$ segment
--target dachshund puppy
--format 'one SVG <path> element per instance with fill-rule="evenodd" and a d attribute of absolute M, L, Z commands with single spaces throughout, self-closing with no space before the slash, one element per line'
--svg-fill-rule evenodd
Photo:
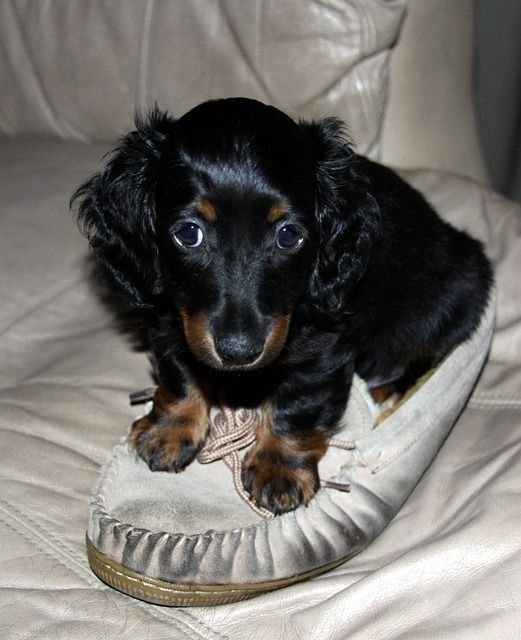
<path fill-rule="evenodd" d="M 479 243 L 441 220 L 424 198 L 393 172 L 354 153 L 345 136 L 342 123 L 330 117 L 318 122 L 296 122 L 275 108 L 249 99 L 234 98 L 203 103 L 177 120 L 155 109 L 124 138 L 103 170 L 77 190 L 79 220 L 91 246 L 128 303 L 148 314 L 150 349 L 157 365 L 158 387 L 152 412 L 134 423 L 130 441 L 152 470 L 181 471 L 192 461 L 205 442 L 209 427 L 209 410 L 216 389 L 225 388 L 238 404 L 261 404 L 263 416 L 256 441 L 245 457 L 243 482 L 255 502 L 279 514 L 309 501 L 319 486 L 317 466 L 345 408 L 354 371 L 374 386 L 391 381 L 404 389 L 475 331 L 486 304 L 492 280 L 491 269 Z"/>

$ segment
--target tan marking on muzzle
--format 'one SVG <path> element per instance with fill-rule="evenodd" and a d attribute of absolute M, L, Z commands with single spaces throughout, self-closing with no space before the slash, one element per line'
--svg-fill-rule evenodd
<path fill-rule="evenodd" d="M 207 315 L 205 311 L 200 311 L 190 316 L 184 309 L 180 308 L 180 312 L 183 324 L 184 331 L 187 342 L 193 354 L 200 360 L 205 363 L 218 368 L 222 368 L 222 362 L 215 348 L 214 340 L 209 330 Z"/>
<path fill-rule="evenodd" d="M 280 353 L 284 346 L 288 333 L 291 317 L 291 313 L 284 316 L 279 316 L 274 319 L 266 340 L 264 346 L 261 356 L 259 358 L 264 365 L 274 360 Z"/>

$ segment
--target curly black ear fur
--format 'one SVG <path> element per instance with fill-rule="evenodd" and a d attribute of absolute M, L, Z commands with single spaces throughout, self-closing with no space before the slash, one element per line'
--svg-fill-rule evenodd
<path fill-rule="evenodd" d="M 174 120 L 156 108 L 142 118 L 136 116 L 136 130 L 125 136 L 102 171 L 90 179 L 77 190 L 71 200 L 71 205 L 79 200 L 77 215 L 80 227 L 98 258 L 130 305 L 137 308 L 147 308 L 162 291 L 162 283 L 156 255 L 153 249 L 156 243 L 152 241 L 155 234 L 155 185 L 160 174 L 163 148 L 170 135 Z"/>
<path fill-rule="evenodd" d="M 380 211 L 375 199 L 371 194 L 369 182 L 357 169 L 357 158 L 346 137 L 343 122 L 334 118 L 327 118 L 317 122 L 301 123 L 312 137 L 316 155 L 316 213 L 320 234 L 320 245 L 317 258 L 309 283 L 309 294 L 314 305 L 322 311 L 330 315 L 341 315 L 346 312 L 349 291 L 360 279 L 365 271 L 372 244 L 379 235 L 380 225 Z"/>

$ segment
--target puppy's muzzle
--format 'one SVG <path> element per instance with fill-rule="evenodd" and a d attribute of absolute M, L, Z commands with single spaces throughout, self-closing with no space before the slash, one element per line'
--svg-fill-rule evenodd
<path fill-rule="evenodd" d="M 280 316 L 269 319 L 266 329 L 248 333 L 239 330 L 229 331 L 219 330 L 216 326 L 212 326 L 204 312 L 199 312 L 192 316 L 182 314 L 185 335 L 190 349 L 198 359 L 210 366 L 222 370 L 246 370 L 255 369 L 266 365 L 273 361 L 280 353 L 284 345 L 289 327 L 290 315 Z"/>

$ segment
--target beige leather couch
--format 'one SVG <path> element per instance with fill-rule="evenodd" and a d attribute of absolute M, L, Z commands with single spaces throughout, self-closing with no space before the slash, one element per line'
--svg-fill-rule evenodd
<path fill-rule="evenodd" d="M 412 0 L 406 17 L 401 0 L 5 0 L 0 3 L 0 292 L 0 638 L 5 639 L 111 639 L 214 638 L 435 639 L 519 638 L 521 631 L 521 307 L 518 279 L 521 268 L 521 210 L 488 190 L 476 136 L 471 99 L 472 3 L 468 0 Z M 470 402 L 432 466 L 397 517 L 365 552 L 323 577 L 245 602 L 213 608 L 171 609 L 144 604 L 105 587 L 90 572 L 83 547 L 89 495 L 98 473 L 134 414 L 127 401 L 128 392 L 150 385 L 147 357 L 129 343 L 93 282 L 86 244 L 68 213 L 68 199 L 77 185 L 100 166 L 100 157 L 131 124 L 133 112 L 157 101 L 178 115 L 206 97 L 250 95 L 307 118 L 333 114 L 346 119 L 359 150 L 406 169 L 403 173 L 452 221 L 483 239 L 497 272 L 498 303 L 497 326 L 489 360 Z"/>

